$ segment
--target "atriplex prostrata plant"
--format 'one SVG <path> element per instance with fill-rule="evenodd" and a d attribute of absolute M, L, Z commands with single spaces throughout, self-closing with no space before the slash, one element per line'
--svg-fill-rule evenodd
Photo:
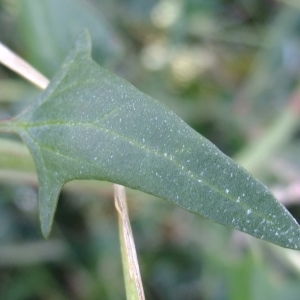
<path fill-rule="evenodd" d="M 30 150 L 35 162 L 40 184 L 39 194 L 42 231 L 45 237 L 49 235 L 51 228 L 59 194 L 62 187 L 66 182 L 76 179 L 93 179 L 109 181 L 153 194 L 189 211 L 199 214 L 216 222 L 239 230 L 259 238 L 287 248 L 298 249 L 300 245 L 300 227 L 284 207 L 276 201 L 268 189 L 254 178 L 245 170 L 217 149 L 213 144 L 196 132 L 162 104 L 139 91 L 128 83 L 98 66 L 91 58 L 91 44 L 89 34 L 85 31 L 79 38 L 75 47 L 47 88 L 27 110 L 15 118 L 1 122 L 1 130 L 19 134 Z"/>

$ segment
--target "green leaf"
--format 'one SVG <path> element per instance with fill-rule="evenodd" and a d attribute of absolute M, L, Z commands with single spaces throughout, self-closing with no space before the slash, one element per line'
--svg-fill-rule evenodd
<path fill-rule="evenodd" d="M 40 183 L 40 216 L 43 234 L 47 237 L 50 231 L 60 191 L 65 183 L 74 179 L 93 179 L 110 181 L 149 193 L 160 197 L 191 212 L 199 214 L 221 224 L 232 227 L 257 237 L 285 247 L 297 249 L 300 245 L 298 224 L 285 208 L 275 200 L 266 187 L 255 179 L 241 167 L 217 149 L 214 145 L 191 128 L 159 102 L 144 94 L 122 79 L 99 67 L 90 57 L 91 45 L 89 34 L 83 33 L 78 40 L 75 49 L 69 56 L 46 90 L 30 108 L 7 125 L 20 134 L 30 150 L 35 161 Z"/>

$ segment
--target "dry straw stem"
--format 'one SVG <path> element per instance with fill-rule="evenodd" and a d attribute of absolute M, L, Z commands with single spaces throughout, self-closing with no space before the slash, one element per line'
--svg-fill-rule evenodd
<path fill-rule="evenodd" d="M 119 225 L 123 233 L 120 237 L 122 250 L 122 256 L 124 271 L 126 291 L 127 295 L 130 299 L 145 299 L 140 273 L 139 266 L 135 249 L 135 246 L 129 218 L 127 208 L 126 199 L 126 195 L 124 186 L 114 184 L 114 192 L 115 204 L 116 208 L 119 213 Z M 125 272 L 127 268 L 128 272 Z"/>
<path fill-rule="evenodd" d="M 122 258 L 125 278 L 127 298 L 141 300 L 145 299 L 143 288 L 134 241 L 127 208 L 125 188 L 120 185 L 114 184 L 115 204 L 117 210 L 119 214 L 120 231 L 122 247 Z M 46 89 L 50 81 L 24 60 L 0 42 L 0 63 L 1 63 L 10 69 L 14 71 L 41 89 Z"/>
<path fill-rule="evenodd" d="M 0 62 L 4 65 L 10 69 L 14 71 L 38 87 L 42 89 L 45 89 L 49 83 L 49 80 L 41 74 L 25 61 L 0 42 Z"/>

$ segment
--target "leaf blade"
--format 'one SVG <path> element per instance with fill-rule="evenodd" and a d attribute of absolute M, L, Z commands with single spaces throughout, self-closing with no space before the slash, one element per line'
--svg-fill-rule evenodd
<path fill-rule="evenodd" d="M 14 121 L 20 134 L 32 153 L 36 163 L 42 191 L 46 191 L 53 183 L 55 190 L 47 199 L 41 194 L 40 216 L 45 236 L 49 234 L 60 188 L 67 182 L 74 179 L 93 179 L 109 181 L 143 191 L 163 198 L 178 206 L 224 225 L 229 226 L 282 246 L 296 249 L 300 246 L 299 227 L 295 220 L 282 205 L 278 203 L 265 187 L 242 168 L 226 156 L 211 143 L 187 125 L 177 116 L 160 103 L 139 91 L 124 80 L 102 69 L 90 59 L 91 43 L 88 34 L 84 33 L 78 40 L 76 48 L 69 56 L 59 72 L 46 90 L 34 104 Z M 44 211 L 50 213 L 46 219 Z"/>

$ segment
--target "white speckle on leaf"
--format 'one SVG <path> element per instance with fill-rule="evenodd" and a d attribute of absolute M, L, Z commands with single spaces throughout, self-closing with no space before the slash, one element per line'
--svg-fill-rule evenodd
<path fill-rule="evenodd" d="M 229 190 L 227 188 L 226 191 L 227 195 L 229 192 Z"/>
<path fill-rule="evenodd" d="M 250 213 L 251 215 L 252 210 L 250 209 L 248 209 L 246 213 L 249 215 Z"/>

